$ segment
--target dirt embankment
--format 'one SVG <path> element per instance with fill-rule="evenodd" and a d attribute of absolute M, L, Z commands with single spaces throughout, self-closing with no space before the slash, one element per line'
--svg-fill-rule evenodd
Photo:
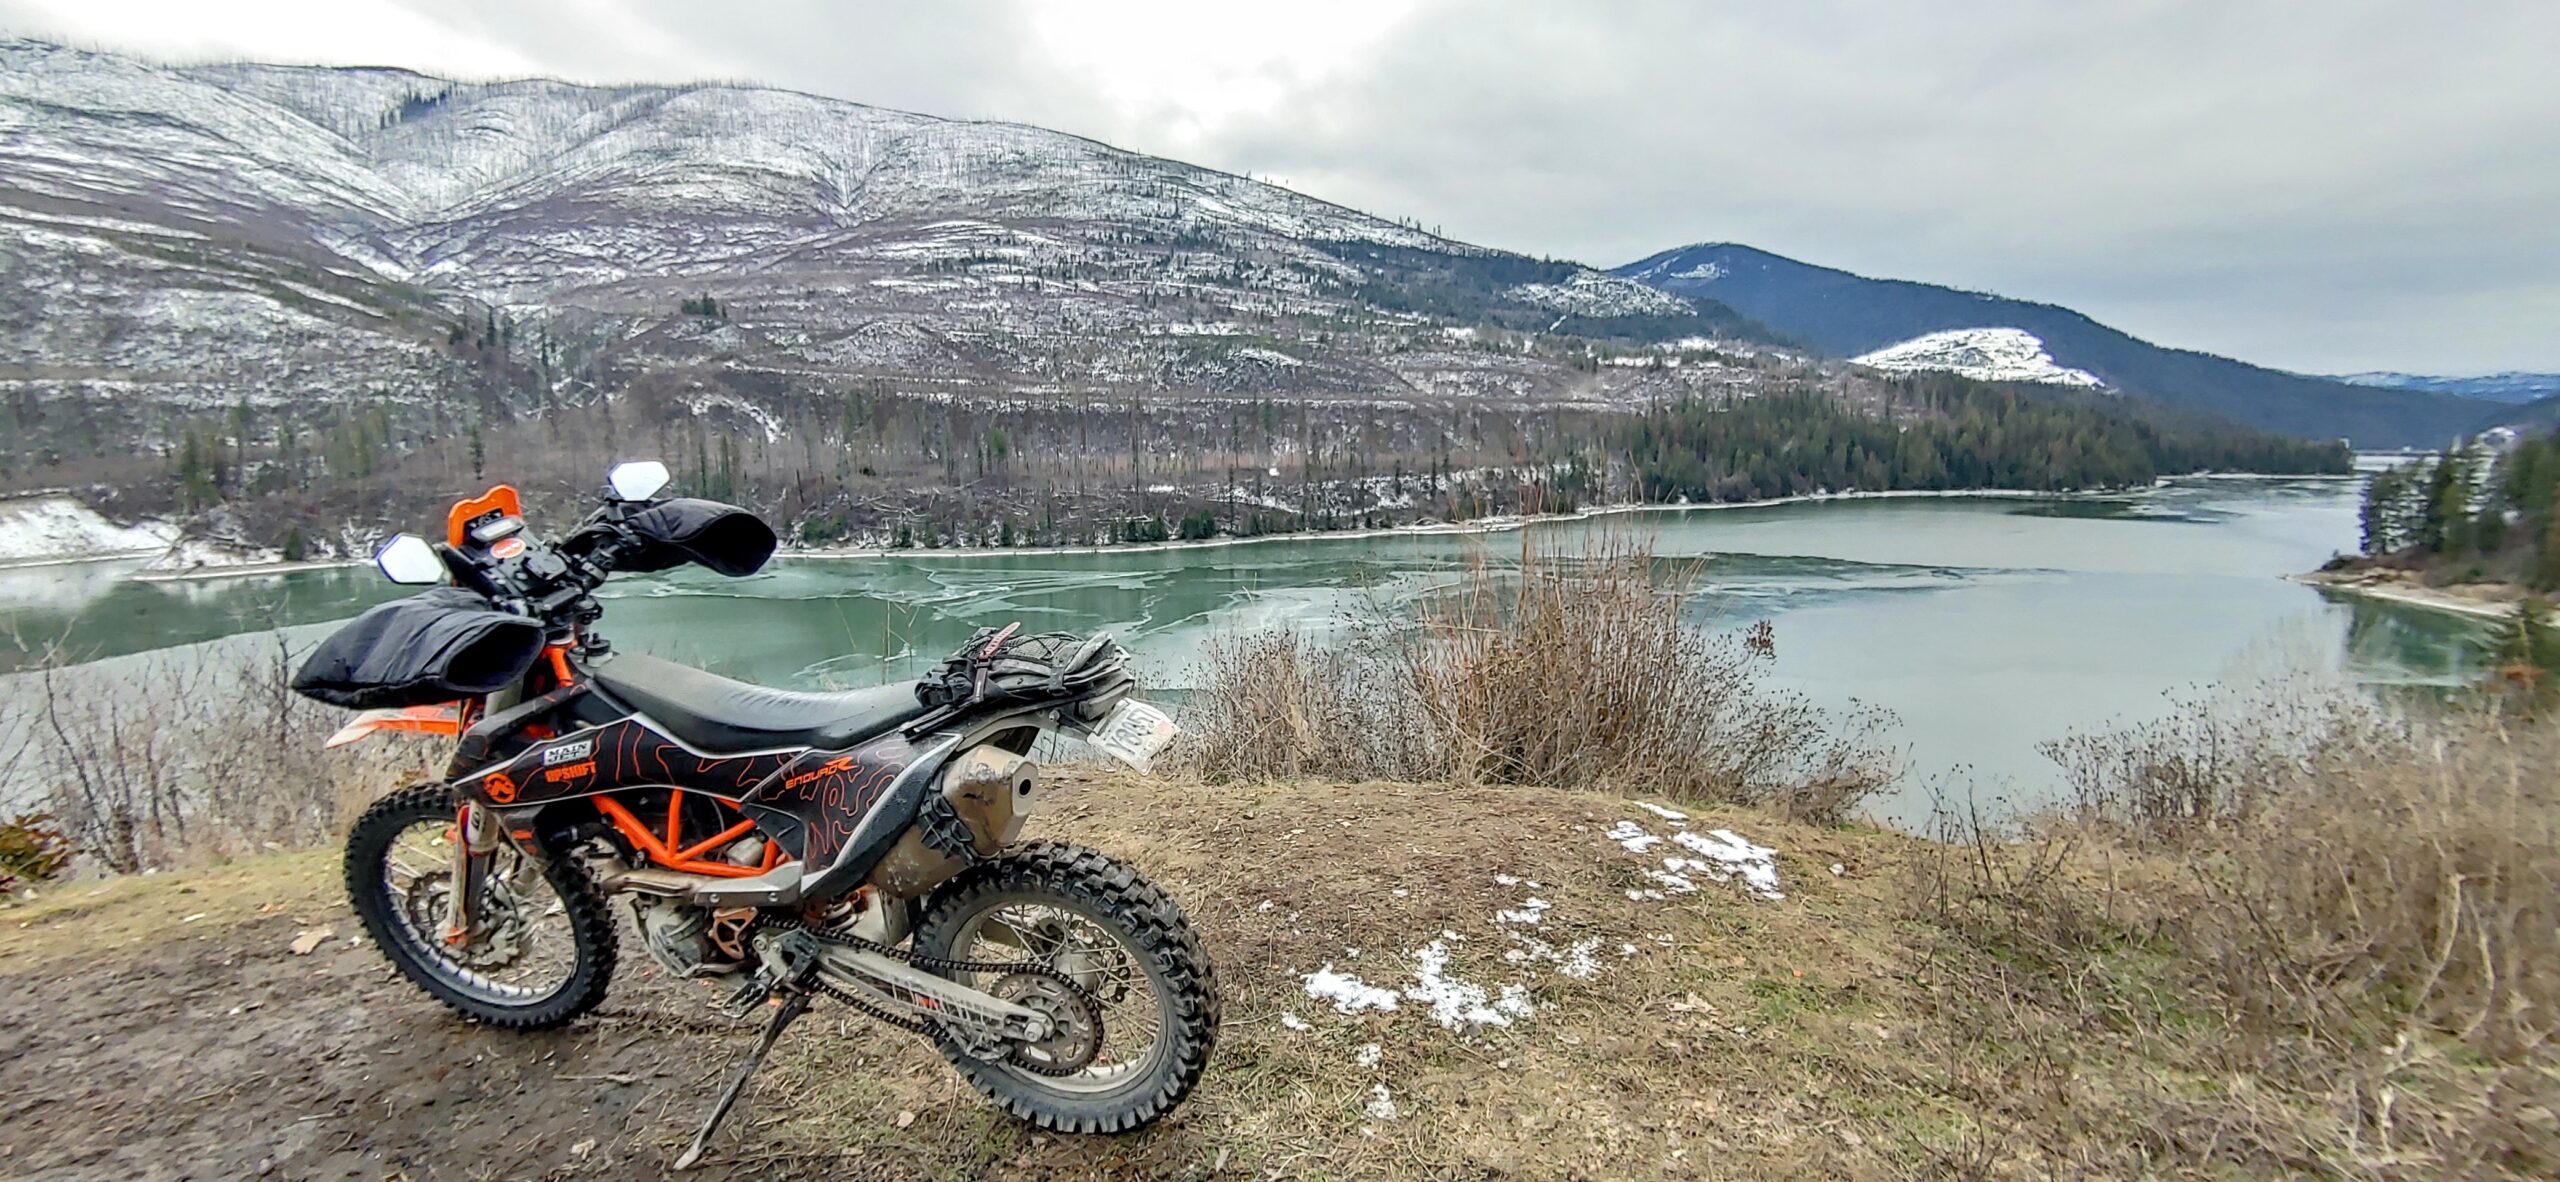
<path fill-rule="evenodd" d="M 2456 613 L 2498 619 L 2512 619 L 2529 592 L 2517 583 L 2497 581 L 2455 583 L 2431 581 L 2425 572 L 2402 567 L 2369 563 L 2354 563 L 2297 575 L 2297 581 L 2346 593 Z"/>
<path fill-rule="evenodd" d="M 1071 1139 L 1039 1135 L 992 1112 L 919 1042 L 828 1007 L 790 1033 L 700 1178 L 1171 1178 L 1897 1175 L 1926 1166 L 1965 1105 L 1928 1089 L 1902 985 L 1892 867 L 1908 839 L 1706 812 L 1677 821 L 1618 798 L 1556 792 L 1386 785 L 1219 787 L 1112 779 L 1087 783 L 1045 830 L 1112 850 L 1142 865 L 1186 905 L 1218 962 L 1229 1021 L 1203 1089 L 1170 1121 L 1129 1138 Z M 328 850 L 249 860 L 202 872 L 52 888 L 0 920 L 0 1178 L 654 1178 L 662 1175 L 753 1031 L 709 1010 L 709 991 L 657 976 L 628 936 L 616 991 L 599 1014 L 549 1035 L 510 1035 L 462 1023 L 393 976 L 347 914 Z M 1304 977 L 1324 967 L 1399 998 L 1397 1008 L 1348 1012 L 1309 994 Z M 1751 856 L 1715 829 L 1773 848 L 1779 900 L 1748 884 Z"/>

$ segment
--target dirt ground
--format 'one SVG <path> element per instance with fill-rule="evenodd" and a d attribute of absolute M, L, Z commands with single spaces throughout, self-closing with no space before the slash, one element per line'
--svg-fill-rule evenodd
<path fill-rule="evenodd" d="M 1786 900 L 1753 899 L 1729 882 L 1646 900 L 1662 847 L 1635 856 L 1606 833 L 1623 820 L 1667 836 L 1677 826 L 1622 800 L 1588 795 L 1393 785 L 1220 787 L 1088 781 L 1042 829 L 1131 858 L 1186 904 L 1219 966 L 1228 1022 L 1200 1093 L 1159 1126 L 1119 1139 L 1045 1137 L 995 1114 L 917 1040 L 823 1005 L 790 1033 L 697 1178 L 1709 1177 L 1899 1175 L 1926 1169 L 1935 1137 L 1963 1126 L 1961 1106 L 1913 1082 L 1926 1072 L 1900 1060 L 1890 884 L 1899 837 L 1787 826 L 1761 816 L 1700 814 L 1686 828 L 1729 826 L 1778 849 Z M 627 935 L 615 990 L 597 1014 L 551 1034 L 505 1034 L 461 1021 L 393 975 L 343 905 L 333 850 L 275 854 L 196 872 L 46 888 L 36 901 L 0 910 L 0 1179 L 662 1178 L 755 1029 L 718 1015 L 709 989 L 664 980 Z M 1450 1032 L 1412 999 L 1393 1013 L 1342 1014 L 1307 994 L 1301 978 L 1325 963 L 1389 988 L 1415 983 L 1413 948 L 1443 932 L 1453 978 L 1524 983 L 1538 1010 L 1510 1026 Z M 1531 956 L 1511 933 L 1597 949 L 1598 971 L 1581 978 Z M 1548 903 L 1535 924 L 1493 918 L 1532 897 Z"/>

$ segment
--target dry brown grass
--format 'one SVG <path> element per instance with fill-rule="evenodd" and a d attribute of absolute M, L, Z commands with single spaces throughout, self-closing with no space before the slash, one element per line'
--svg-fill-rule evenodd
<path fill-rule="evenodd" d="M 1418 603 L 1411 620 L 1375 622 L 1351 646 L 1327 647 L 1289 633 L 1261 633 L 1213 644 L 1188 709 L 1192 767 L 1210 777 L 1245 780 L 1310 777 L 1564 786 L 1652 794 L 1683 801 L 1764 805 L 1802 819 L 1837 822 L 1901 774 L 1900 752 L 1888 743 L 1889 715 L 1866 709 L 1839 717 L 1766 680 L 1776 638 L 1768 625 L 1717 634 L 1685 619 L 1695 565 L 1665 562 L 1626 538 L 1602 538 L 1574 555 L 1543 558 L 1525 546 L 1516 572 L 1473 571 L 1452 589 Z"/>
<path fill-rule="evenodd" d="M 2388 925 L 2352 930 L 2321 914 L 2375 916 L 2391 885 L 2327 912 L 2194 869 L 2199 855 L 2058 827 L 2028 840 L 1935 844 L 1881 832 L 1803 825 L 1737 806 L 1693 810 L 1692 829 L 1728 827 L 1778 849 L 1787 899 L 1761 902 L 1721 886 L 1661 901 L 1628 899 L 1644 864 L 1603 835 L 1623 819 L 1663 833 L 1667 824 L 1612 795 L 1525 787 L 1354 783 L 1206 783 L 1059 769 L 1067 794 L 1037 830 L 1126 856 L 1183 902 L 1217 962 L 1228 1018 L 1210 1075 L 1174 1120 L 1122 1139 L 1046 1137 L 994 1114 L 917 1041 L 828 1009 L 785 1039 L 718 1162 L 739 1176 L 956 1179 L 2001 1177 L 2549 1177 L 2553 1080 L 2547 1050 L 2497 1050 L 2539 1028 L 2477 1016 L 2544 1014 L 2534 965 L 2448 958 L 2434 1009 L 2417 1014 L 2401 968 L 2320 982 L 2321 1006 L 2259 1008 L 2300 985 L 2319 948 L 2359 940 L 2358 964 L 2412 942 Z M 97 971 L 97 958 L 150 957 L 171 939 L 220 939 L 234 927 L 280 944 L 270 907 L 346 932 L 326 853 L 248 859 L 210 870 L 46 889 L 40 904 L 0 912 L 0 974 Z M 658 984 L 636 956 L 609 1007 L 668 1053 L 657 1067 L 628 1065 L 664 1097 L 564 1177 L 649 1176 L 671 1158 L 747 1037 Z M 1444 930 L 1459 933 L 1450 972 L 1478 982 L 1529 981 L 1539 1011 L 1515 1027 L 1453 1035 L 1415 1011 L 1341 1016 L 1306 996 L 1299 976 L 1325 963 L 1391 984 L 1410 949 Z M 1531 893 L 1554 904 L 1535 934 L 1552 944 L 1595 938 L 1610 955 L 1589 981 L 1513 965 L 1495 913 Z M 461 1037 L 429 1002 L 371 971 L 313 984 L 316 1008 L 362 1003 L 439 1040 Z M 603 1086 L 530 1069 L 524 1087 L 456 1097 L 449 1120 L 500 1120 L 530 1104 L 584 1104 Z M 2442 775 L 2478 785 L 2551 756 L 2548 735 L 2453 754 Z M 540 1061 L 548 1046 L 492 1035 L 492 1071 Z M 2351 849 L 2336 831 L 2307 828 L 2278 854 Z M 2494 994 L 2481 967 L 2526 973 L 2516 994 Z M 1400 1107 L 1392 1121 L 1364 1111 L 1379 1083 Z M 2258 944 L 2251 909 L 2288 940 Z M 2453 940 L 2505 948 L 2487 925 Z M 2231 975 L 2251 962 L 2269 965 L 2264 986 Z M 468 1174 L 472 1162 L 431 1159 L 420 1167 Z M 2469 907 L 2492 916 L 2491 895 L 2465 889 Z M 202 1033 L 210 1047 L 233 1037 L 217 1019 Z M 2475 859 L 2463 876 L 2507 873 Z"/>
<path fill-rule="evenodd" d="M 2560 1161 L 2560 795 L 2560 722 L 2465 710 L 2387 721 L 2360 705 L 2310 702 L 2288 714 L 2314 730 L 2184 720 L 2076 741 L 2104 777 L 2086 780 L 2083 809 L 2040 821 L 2025 840 L 1970 839 L 1929 849 L 1914 864 L 1916 913 L 1941 933 L 1924 973 L 1948 1039 L 1949 1085 L 1980 1093 L 1995 1133 L 1984 1161 L 2064 1163 L 2114 1177 L 2155 1171 L 2282 1173 L 2344 1178 L 2549 1177 Z M 2181 733 L 2220 741 L 2183 746 L 2166 738 Z"/>

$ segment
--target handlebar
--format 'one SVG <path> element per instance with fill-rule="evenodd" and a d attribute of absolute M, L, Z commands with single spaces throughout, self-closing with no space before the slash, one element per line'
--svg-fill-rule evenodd
<path fill-rule="evenodd" d="M 556 633 L 565 633 L 601 615 L 591 596 L 613 572 L 618 561 L 642 545 L 642 540 L 621 523 L 631 505 L 609 500 L 556 542 L 545 543 L 528 536 L 522 555 L 503 565 L 486 559 L 477 560 L 439 544 L 437 548 L 458 582 L 504 608 L 539 620 Z"/>

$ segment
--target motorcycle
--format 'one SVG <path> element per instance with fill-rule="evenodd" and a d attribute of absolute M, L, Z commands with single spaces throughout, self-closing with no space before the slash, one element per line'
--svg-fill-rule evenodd
<path fill-rule="evenodd" d="M 1136 699 L 1126 652 L 1107 638 L 984 631 L 926 679 L 844 692 L 787 692 L 616 649 L 594 627 L 604 612 L 595 594 L 610 575 L 697 563 L 733 576 L 759 569 L 776 545 L 771 527 L 732 505 L 659 495 L 669 480 L 662 463 L 618 465 L 599 506 L 554 543 L 528 532 L 517 492 L 504 484 L 452 507 L 442 544 L 401 533 L 377 550 L 376 565 L 398 584 L 452 584 L 372 610 L 321 644 L 297 676 L 297 688 L 324 701 L 367 708 L 328 741 L 334 747 L 390 731 L 453 737 L 446 775 L 383 796 L 355 822 L 344 851 L 347 888 L 366 933 L 399 972 L 433 998 L 477 1021 L 521 1031 L 561 1026 L 601 1001 L 617 964 L 617 931 L 607 900 L 620 901 L 647 955 L 670 975 L 722 984 L 736 1013 L 772 1007 L 760 1037 L 712 1107 L 677 1168 L 693 1166 L 782 1032 L 822 996 L 929 1040 L 972 1086 L 1019 1119 L 1059 1133 L 1115 1133 L 1139 1128 L 1173 1111 L 1201 1078 L 1218 1032 L 1220 1004 L 1211 963 L 1180 907 L 1133 868 L 1097 850 L 1021 838 L 1025 823 L 1053 800 L 1030 753 L 1044 731 L 1068 734 L 1144 772 L 1175 732 L 1165 713 Z"/>

